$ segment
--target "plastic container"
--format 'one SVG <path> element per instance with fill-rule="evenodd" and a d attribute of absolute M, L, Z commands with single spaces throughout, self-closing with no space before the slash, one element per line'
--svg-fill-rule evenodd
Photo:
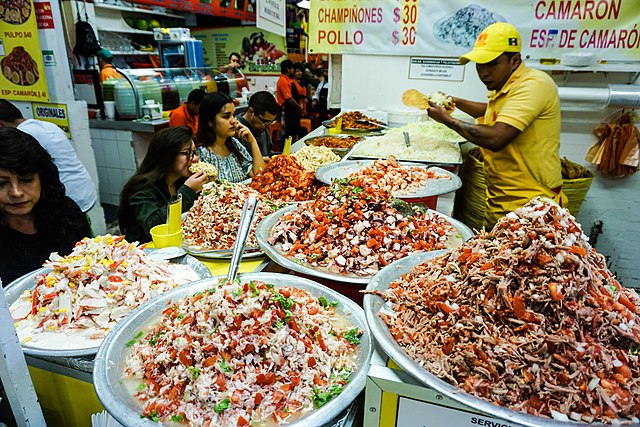
<path fill-rule="evenodd" d="M 159 82 L 161 89 L 161 96 L 163 108 L 165 110 L 173 110 L 181 105 L 181 97 L 177 86 L 173 79 L 169 78 L 163 78 Z"/>
<path fill-rule="evenodd" d="M 181 246 L 182 242 L 182 229 L 174 233 L 170 234 L 167 233 L 167 224 L 160 224 L 151 228 L 150 233 L 152 237 L 153 243 L 155 248 L 161 248 L 173 246 Z"/>
<path fill-rule="evenodd" d="M 388 124 L 389 127 L 401 127 L 406 125 L 410 123 L 419 122 L 423 122 L 427 120 L 427 113 L 424 111 L 397 111 L 395 112 L 389 112 L 387 116 Z"/>
<path fill-rule="evenodd" d="M 114 97 L 119 117 L 123 119 L 133 119 L 137 118 L 136 115 L 135 99 L 132 87 L 127 80 L 122 79 L 115 84 L 114 93 Z M 140 105 L 144 104 L 140 98 Z"/>

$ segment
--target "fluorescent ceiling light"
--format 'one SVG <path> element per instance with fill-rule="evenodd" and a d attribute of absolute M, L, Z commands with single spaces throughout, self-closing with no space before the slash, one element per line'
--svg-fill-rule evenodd
<path fill-rule="evenodd" d="M 299 8 L 308 9 L 310 9 L 310 0 L 302 0 L 298 2 L 297 5 Z"/>

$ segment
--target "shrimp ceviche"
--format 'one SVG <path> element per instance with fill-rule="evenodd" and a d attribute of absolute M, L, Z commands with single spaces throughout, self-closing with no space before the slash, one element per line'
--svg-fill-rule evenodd
<path fill-rule="evenodd" d="M 362 276 L 371 276 L 384 266 L 413 252 L 446 249 L 449 244 L 460 245 L 462 240 L 456 240 L 457 231 L 445 218 L 435 213 L 413 208 L 413 215 L 405 216 L 393 207 L 389 192 L 377 188 L 361 177 L 334 180 L 330 186 L 321 188 L 315 201 L 304 204 L 292 211 L 282 215 L 271 231 L 268 241 L 270 245 L 279 245 L 278 249 L 299 262 L 338 273 Z"/>
<path fill-rule="evenodd" d="M 142 415 L 156 421 L 174 421 L 196 426 L 247 426 L 262 423 L 277 425 L 293 420 L 323 405 L 341 393 L 357 366 L 359 344 L 364 331 L 353 325 L 334 308 L 340 303 L 311 295 L 307 291 L 291 287 L 279 287 L 259 281 L 240 282 L 223 279 L 212 288 L 170 304 L 147 333 L 140 332 L 128 345 L 132 351 L 125 361 L 125 381 L 133 380 L 138 385 L 134 396 L 143 404 Z"/>
<path fill-rule="evenodd" d="M 258 205 L 247 242 L 247 247 L 256 247 L 255 226 L 261 219 L 275 211 L 278 207 L 256 191 L 242 184 L 231 183 L 224 181 L 218 181 L 205 184 L 199 197 L 192 208 L 188 212 L 182 224 L 183 228 L 183 238 L 186 245 L 196 247 L 200 249 L 223 250 L 230 250 L 235 243 L 241 215 L 245 200 L 252 196 L 257 198 Z"/>
<path fill-rule="evenodd" d="M 151 260 L 137 243 L 129 243 L 121 236 L 104 235 L 93 238 L 86 238 L 79 242 L 68 256 L 62 257 L 54 252 L 43 265 L 52 269 L 49 273 L 38 276 L 33 290 L 26 290 L 10 308 L 20 340 L 24 345 L 43 348 L 75 348 L 98 346 L 108 331 L 122 318 L 140 304 L 165 291 L 199 278 L 189 266 Z"/>
<path fill-rule="evenodd" d="M 372 164 L 361 169 L 350 176 L 355 177 L 360 177 L 373 187 L 377 187 L 395 194 L 403 195 L 414 193 L 428 185 L 429 180 L 444 179 L 451 180 L 450 176 L 436 172 L 435 170 L 414 166 L 407 166 L 400 164 L 393 156 L 385 160 L 376 160 Z"/>
<path fill-rule="evenodd" d="M 616 424 L 638 423 L 640 414 L 640 337 L 639 298 L 634 290 L 623 287 L 606 267 L 606 258 L 590 246 L 579 225 L 568 211 L 554 204 L 536 199 L 500 219 L 491 232 L 478 235 L 456 250 L 417 266 L 383 292 L 370 290 L 387 300 L 393 310 L 380 312 L 392 335 L 413 359 L 430 372 L 467 392 L 514 410 L 564 421 L 605 422 Z"/>
<path fill-rule="evenodd" d="M 318 186 L 315 180 L 315 175 L 314 171 L 306 169 L 295 156 L 278 155 L 271 159 L 267 164 L 265 168 L 253 176 L 250 187 L 272 200 L 285 202 L 304 201 L 312 199 L 317 190 Z"/>

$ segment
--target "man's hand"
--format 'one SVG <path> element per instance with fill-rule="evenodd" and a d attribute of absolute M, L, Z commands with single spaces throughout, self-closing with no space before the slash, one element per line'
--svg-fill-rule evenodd
<path fill-rule="evenodd" d="M 429 101 L 430 107 L 427 111 L 427 113 L 431 118 L 440 123 L 446 124 L 451 118 L 449 111 L 442 106 L 439 106 Z"/>

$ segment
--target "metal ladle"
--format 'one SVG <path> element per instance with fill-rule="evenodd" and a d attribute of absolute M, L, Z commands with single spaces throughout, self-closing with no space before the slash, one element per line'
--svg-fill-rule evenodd
<path fill-rule="evenodd" d="M 227 280 L 231 282 L 236 278 L 238 272 L 245 246 L 251 227 L 252 222 L 257 206 L 258 202 L 255 197 L 250 197 L 246 199 L 243 207 L 237 237 L 234 244 L 231 259 L 227 276 Z"/>

